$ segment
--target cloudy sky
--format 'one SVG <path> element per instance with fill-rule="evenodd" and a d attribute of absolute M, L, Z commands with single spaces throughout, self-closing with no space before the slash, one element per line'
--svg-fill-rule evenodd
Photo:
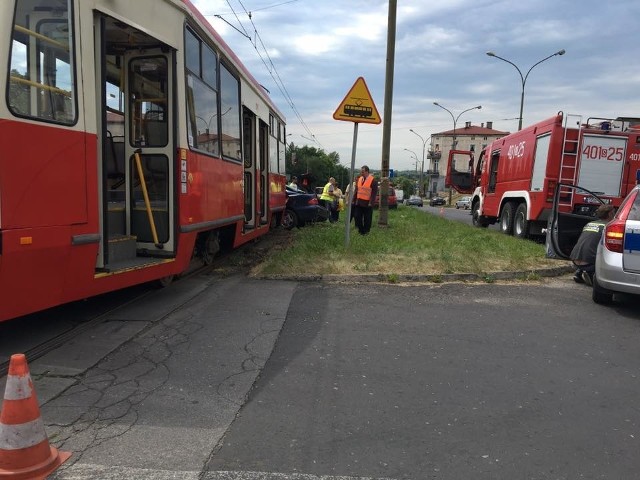
<path fill-rule="evenodd" d="M 458 119 L 457 127 L 470 120 L 475 126 L 492 120 L 494 130 L 517 131 L 522 81 L 514 66 L 486 55 L 487 50 L 514 62 L 524 75 L 534 63 L 564 48 L 567 54 L 553 57 L 533 68 L 525 84 L 524 126 L 562 112 L 602 118 L 640 115 L 640 63 L 637 50 L 640 3 L 636 0 L 522 0 L 398 0 L 391 133 L 390 168 L 401 169 L 416 168 L 409 148 L 421 158 L 423 141 L 408 130 L 413 129 L 425 139 L 433 133 L 453 129 L 452 115 L 432 104 L 435 100 L 456 115 L 479 104 L 483 109 L 466 112 Z M 333 114 L 358 77 L 364 77 L 379 112 L 383 116 L 387 41 L 388 2 L 380 0 L 197 0 L 193 1 L 274 99 L 287 118 L 288 140 L 338 152 L 343 166 L 351 165 L 353 123 L 333 120 Z M 381 165 L 383 125 L 359 124 L 356 166 L 366 163 L 377 170 Z M 236 30 L 248 33 L 250 40 Z"/>

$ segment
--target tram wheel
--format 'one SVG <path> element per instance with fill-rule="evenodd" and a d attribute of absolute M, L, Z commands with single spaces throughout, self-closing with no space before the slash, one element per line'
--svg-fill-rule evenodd
<path fill-rule="evenodd" d="M 169 286 L 173 281 L 175 276 L 173 275 L 168 275 L 157 280 L 156 283 L 158 288 L 165 288 Z"/>
<path fill-rule="evenodd" d="M 215 257 L 220 250 L 220 241 L 219 234 L 216 230 L 215 232 L 212 231 L 205 235 L 200 243 L 199 248 L 198 254 L 204 264 L 208 266 L 212 264 Z"/>

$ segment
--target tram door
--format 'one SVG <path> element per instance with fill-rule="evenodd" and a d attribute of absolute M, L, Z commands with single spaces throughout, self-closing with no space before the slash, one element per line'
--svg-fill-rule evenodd
<path fill-rule="evenodd" d="M 258 162 L 259 168 L 260 202 L 259 207 L 261 214 L 260 221 L 263 225 L 268 223 L 269 203 L 269 182 L 268 175 L 269 143 L 268 145 L 269 137 L 268 124 L 262 121 L 259 121 L 259 151 Z"/>
<path fill-rule="evenodd" d="M 95 26 L 97 51 L 96 55 L 97 77 L 101 82 L 101 98 L 98 104 L 101 121 L 100 135 L 101 143 L 101 218 L 102 246 L 97 262 L 97 268 L 114 269 L 136 263 L 139 256 L 172 256 L 175 247 L 174 230 L 174 172 L 172 165 L 175 151 L 174 104 L 175 88 L 173 50 L 151 36 L 108 16 L 97 16 Z"/>
<path fill-rule="evenodd" d="M 148 49 L 141 53 L 125 54 L 125 87 L 124 94 L 127 104 L 125 111 L 125 153 L 127 177 L 127 193 L 126 204 L 128 233 L 136 237 L 138 250 L 150 253 L 172 252 L 174 248 L 173 227 L 174 184 L 172 164 L 175 150 L 173 116 L 173 97 L 174 91 L 171 54 L 166 54 L 160 49 Z"/>
<path fill-rule="evenodd" d="M 256 159 L 257 155 L 256 148 L 256 115 L 244 106 L 243 111 L 243 151 L 244 173 L 244 198 L 245 230 L 251 229 L 256 227 L 261 215 L 260 208 L 260 174 Z"/>

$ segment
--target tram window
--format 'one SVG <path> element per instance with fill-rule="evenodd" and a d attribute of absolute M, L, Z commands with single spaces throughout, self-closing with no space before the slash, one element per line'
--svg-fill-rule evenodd
<path fill-rule="evenodd" d="M 168 142 L 168 124 L 165 112 L 168 94 L 167 75 L 167 60 L 163 57 L 134 58 L 129 64 L 130 74 L 131 110 L 134 114 L 130 116 L 130 139 L 131 145 L 138 146 L 164 147 Z"/>
<path fill-rule="evenodd" d="M 202 55 L 202 78 L 207 84 L 213 88 L 216 88 L 217 84 L 217 56 L 208 46 L 204 45 Z"/>
<path fill-rule="evenodd" d="M 240 131 L 240 89 L 239 80 L 222 64 L 220 68 L 221 117 L 222 135 L 223 139 L 222 144 L 222 152 L 224 157 L 240 160 L 241 156 Z"/>
<path fill-rule="evenodd" d="M 283 135 L 284 132 L 282 123 L 278 120 L 276 120 L 277 128 L 277 135 L 275 144 L 277 149 L 276 153 L 277 157 L 277 167 L 273 170 L 279 172 L 284 172 L 284 165 L 283 167 L 285 161 L 283 145 L 284 138 Z"/>
<path fill-rule="evenodd" d="M 187 88 L 188 138 L 189 144 L 192 148 L 215 155 L 220 155 L 220 143 L 218 109 L 217 72 L 218 61 L 216 53 L 199 39 L 191 30 L 186 29 L 185 38 L 185 63 L 187 70 Z"/>
<path fill-rule="evenodd" d="M 278 152 L 279 154 L 278 140 L 276 136 L 277 132 L 275 125 L 277 121 L 274 116 L 270 114 L 269 119 L 270 123 L 269 130 L 269 136 L 270 138 L 268 148 L 269 170 L 273 172 L 279 172 L 279 165 Z"/>
<path fill-rule="evenodd" d="M 217 115 L 217 92 L 208 87 L 204 82 L 194 76 L 188 76 L 187 99 L 187 106 L 189 114 L 190 131 L 189 140 L 190 147 L 209 153 L 216 155 L 220 154 Z"/>
<path fill-rule="evenodd" d="M 76 120 L 76 100 L 73 59 L 72 24 L 69 13 L 69 2 L 57 0 L 42 0 L 39 4 L 37 11 L 31 11 L 29 2 L 16 2 L 15 24 L 13 30 L 7 96 L 7 102 L 12 113 L 18 116 L 29 117 L 64 124 L 73 124 Z M 26 52 L 36 52 L 32 56 Z"/>
<path fill-rule="evenodd" d="M 185 64 L 186 68 L 198 76 L 201 74 L 200 67 L 200 40 L 188 29 L 185 30 Z"/>

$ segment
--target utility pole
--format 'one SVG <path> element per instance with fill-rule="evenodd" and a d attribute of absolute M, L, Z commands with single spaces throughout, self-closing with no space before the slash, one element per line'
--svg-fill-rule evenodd
<path fill-rule="evenodd" d="M 391 125 L 393 88 L 395 52 L 396 22 L 397 0 L 389 0 L 388 24 L 387 47 L 386 72 L 383 121 L 382 159 L 381 166 L 380 200 L 379 217 L 378 224 L 382 226 L 388 226 L 388 208 L 389 168 Z"/>

